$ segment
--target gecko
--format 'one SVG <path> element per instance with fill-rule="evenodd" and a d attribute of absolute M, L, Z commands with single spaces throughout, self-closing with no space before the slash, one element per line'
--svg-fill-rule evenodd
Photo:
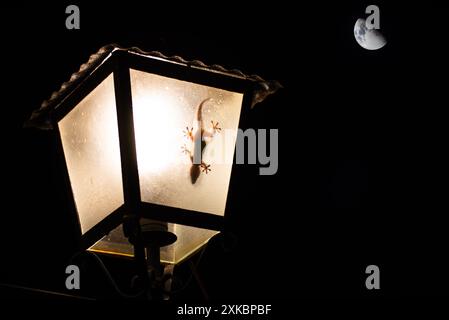
<path fill-rule="evenodd" d="M 208 102 L 213 100 L 210 97 L 202 101 L 197 107 L 192 127 L 188 127 L 183 131 L 184 135 L 188 140 L 190 144 L 190 148 L 188 148 L 185 143 L 182 147 L 182 151 L 189 156 L 191 162 L 190 175 L 191 183 L 195 184 L 200 175 L 201 171 L 206 174 L 211 171 L 210 164 L 206 164 L 201 158 L 208 143 L 215 134 L 221 131 L 221 129 L 218 122 L 211 121 L 212 126 L 211 130 L 206 130 L 203 121 L 203 106 Z"/>

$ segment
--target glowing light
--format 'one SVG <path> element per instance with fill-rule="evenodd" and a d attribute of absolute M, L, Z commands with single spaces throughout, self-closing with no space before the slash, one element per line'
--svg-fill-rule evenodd
<path fill-rule="evenodd" d="M 180 129 L 175 126 L 179 118 L 175 101 L 168 94 L 156 93 L 149 91 L 144 95 L 140 95 L 133 100 L 134 120 L 137 156 L 139 165 L 139 170 L 142 174 L 149 173 L 156 173 L 161 174 L 175 162 L 180 156 L 180 148 L 179 135 Z"/>

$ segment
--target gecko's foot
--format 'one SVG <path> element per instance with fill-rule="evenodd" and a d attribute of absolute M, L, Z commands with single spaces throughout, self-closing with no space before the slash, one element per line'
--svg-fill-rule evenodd
<path fill-rule="evenodd" d="M 181 147 L 181 149 L 182 153 L 186 154 L 190 154 L 190 151 L 185 144 Z"/>
<path fill-rule="evenodd" d="M 211 165 L 208 165 L 203 162 L 204 163 L 201 163 L 200 167 L 203 173 L 209 174 L 207 173 L 211 171 L 210 166 Z"/>
<path fill-rule="evenodd" d="M 221 131 L 221 127 L 219 127 L 219 122 L 214 123 L 214 121 L 211 121 L 213 131 L 215 132 L 213 133 L 217 133 Z"/>
<path fill-rule="evenodd" d="M 191 139 L 189 140 L 193 140 L 193 127 L 190 128 L 188 127 L 187 126 L 185 130 L 183 130 L 184 136 L 185 137 Z"/>

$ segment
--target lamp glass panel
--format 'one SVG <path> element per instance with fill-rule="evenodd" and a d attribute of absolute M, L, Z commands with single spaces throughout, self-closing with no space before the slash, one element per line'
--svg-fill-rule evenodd
<path fill-rule="evenodd" d="M 135 135 L 141 197 L 142 201 L 166 206 L 219 215 L 224 215 L 234 153 L 238 125 L 243 98 L 243 94 L 130 69 Z M 203 132 L 203 145 L 195 144 L 195 134 Z M 201 157 L 193 157 L 195 148 L 203 151 L 198 153 Z M 198 112 L 200 104 L 207 99 L 204 103 Z"/>
<path fill-rule="evenodd" d="M 58 123 L 64 153 L 72 190 L 80 223 L 82 234 L 88 231 L 124 203 L 117 119 L 114 90 L 114 82 L 112 74 L 104 80 Z"/>
<path fill-rule="evenodd" d="M 176 264 L 187 258 L 207 243 L 208 240 L 213 236 L 219 232 L 217 231 L 203 229 L 176 224 L 168 223 L 168 231 L 175 233 L 177 236 L 177 241 L 171 245 L 160 248 L 161 261 L 165 263 Z M 133 251 L 133 247 L 124 236 L 121 224 L 120 226 L 111 231 L 108 235 L 104 237 L 90 248 L 89 251 L 132 257 L 134 253 Z"/>

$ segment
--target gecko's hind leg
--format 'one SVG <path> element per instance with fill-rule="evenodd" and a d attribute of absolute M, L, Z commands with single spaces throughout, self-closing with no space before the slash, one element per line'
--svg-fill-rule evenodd
<path fill-rule="evenodd" d="M 215 122 L 211 120 L 212 128 L 213 132 L 216 133 L 220 132 L 221 131 L 221 127 L 219 127 L 219 122 L 213 123 Z"/>
<path fill-rule="evenodd" d="M 183 131 L 184 137 L 189 138 L 187 139 L 193 140 L 193 127 L 186 127 L 185 131 L 184 129 Z"/>

